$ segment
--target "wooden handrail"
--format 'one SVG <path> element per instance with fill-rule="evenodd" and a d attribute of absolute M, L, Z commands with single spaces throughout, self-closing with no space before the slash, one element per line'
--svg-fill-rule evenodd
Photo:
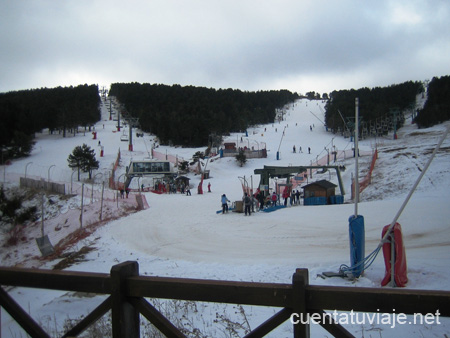
<path fill-rule="evenodd" d="M 0 267 L 0 285 L 71 291 L 112 295 L 67 334 L 79 333 L 111 308 L 113 316 L 113 337 L 117 337 L 126 332 L 134 331 L 132 337 L 139 337 L 139 312 L 155 323 L 161 330 L 170 336 L 177 337 L 181 336 L 180 332 L 147 302 L 143 298 L 155 298 L 276 307 L 283 309 L 249 334 L 248 337 L 261 337 L 288 319 L 292 313 L 324 315 L 325 311 L 345 311 L 416 314 L 438 314 L 444 317 L 450 317 L 450 291 L 403 289 L 325 286 L 309 285 L 307 269 L 298 269 L 293 276 L 292 284 L 242 282 L 162 277 L 140 276 L 137 262 L 125 262 L 112 267 L 111 274 L 82 272 L 29 269 Z M 25 329 L 33 335 L 45 337 L 33 321 L 2 289 L 0 293 L 0 304 L 8 310 Z M 324 328 L 337 337 L 353 337 L 338 323 L 320 323 Z M 294 337 L 309 337 L 309 325 L 294 325 Z M 121 325 L 114 325 L 116 320 Z"/>
<path fill-rule="evenodd" d="M 9 285 L 14 286 L 67 291 L 96 293 L 99 294 L 111 294 L 111 280 L 109 274 L 85 272 L 67 271 L 47 270 L 24 268 L 12 268 L 0 267 L 0 285 Z"/>
<path fill-rule="evenodd" d="M 178 278 L 138 276 L 127 278 L 126 291 L 127 295 L 134 297 L 143 297 L 184 300 L 201 301 L 221 303 L 256 305 L 279 307 L 292 307 L 292 284 L 261 283 L 209 280 Z"/>

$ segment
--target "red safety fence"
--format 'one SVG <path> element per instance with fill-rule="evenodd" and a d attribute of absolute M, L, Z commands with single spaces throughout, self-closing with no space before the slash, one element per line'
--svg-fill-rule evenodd
<path fill-rule="evenodd" d="M 361 193 L 371 182 L 372 174 L 378 155 L 377 149 L 376 148 L 372 156 L 372 159 L 370 168 L 368 172 L 365 176 L 360 182 L 359 180 L 359 192 Z M 351 186 L 352 195 L 352 199 L 354 199 L 355 195 L 355 184 L 356 183 L 352 182 L 352 188 Z"/>
<path fill-rule="evenodd" d="M 115 172 L 116 170 L 119 165 L 121 156 L 120 152 L 120 148 L 115 162 L 113 166 L 111 175 L 109 179 L 109 188 L 112 189 L 120 189 L 119 184 L 121 182 L 115 182 Z M 123 183 L 122 185 L 122 190 L 123 188 Z"/>

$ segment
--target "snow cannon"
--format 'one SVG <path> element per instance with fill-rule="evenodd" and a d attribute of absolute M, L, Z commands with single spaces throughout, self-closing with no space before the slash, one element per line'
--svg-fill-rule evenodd
<path fill-rule="evenodd" d="M 350 263 L 352 275 L 357 279 L 364 271 L 365 249 L 365 236 L 364 217 L 361 215 L 352 215 L 349 219 L 349 230 L 350 252 Z"/>

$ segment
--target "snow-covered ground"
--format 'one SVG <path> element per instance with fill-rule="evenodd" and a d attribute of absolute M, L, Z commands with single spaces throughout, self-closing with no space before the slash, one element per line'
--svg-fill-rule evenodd
<path fill-rule="evenodd" d="M 341 264 L 349 264 L 348 218 L 354 213 L 355 206 L 350 199 L 350 181 L 355 172 L 354 158 L 338 158 L 336 163 L 347 168 L 342 174 L 345 191 L 345 204 L 322 206 L 294 206 L 271 213 L 257 212 L 248 217 L 240 213 L 215 214 L 221 208 L 220 197 L 225 193 L 231 201 L 242 200 L 241 176 L 257 187 L 261 178 L 253 172 L 265 165 L 288 166 L 314 165 L 335 146 L 338 151 L 351 151 L 353 144 L 350 139 L 328 133 L 323 126 L 323 101 L 301 100 L 287 107 L 284 121 L 250 128 L 247 135 L 234 133 L 227 140 L 252 147 L 268 147 L 268 159 L 250 159 L 241 168 L 234 158 L 216 158 L 206 164 L 211 176 L 204 184 L 204 194 L 196 194 L 200 177 L 191 173 L 192 195 L 144 193 L 150 208 L 90 229 L 91 235 L 68 247 L 66 251 L 76 251 L 86 246 L 96 249 L 84 255 L 84 259 L 66 270 L 109 272 L 112 265 L 129 260 L 138 260 L 141 275 L 263 282 L 290 283 L 296 268 L 309 268 L 310 284 L 368 287 L 379 287 L 385 271 L 382 252 L 361 278 L 354 281 L 338 278 L 323 279 L 319 275 L 324 271 L 338 271 Z M 408 266 L 408 289 L 450 290 L 450 272 L 447 267 L 450 259 L 450 211 L 448 207 L 450 194 L 450 136 L 443 144 L 415 193 L 399 219 L 402 226 Z M 373 174 L 372 184 L 362 193 L 358 211 L 365 219 L 366 255 L 375 249 L 380 241 L 382 228 L 391 223 L 449 122 L 431 128 L 418 130 L 409 118 L 395 141 L 390 133 L 388 137 L 359 141 L 362 156 L 360 162 L 361 177 L 369 168 L 372 150 L 378 145 L 379 156 Z M 95 149 L 100 163 L 92 205 L 98 205 L 101 180 L 106 180 L 120 148 L 121 154 L 120 176 L 131 159 L 148 159 L 154 136 L 134 137 L 134 150 L 129 152 L 127 143 L 120 141 L 121 132 L 115 132 L 115 121 L 110 121 L 106 105 L 101 105 L 103 120 L 96 124 L 97 139 L 87 132 L 64 138 L 60 135 L 39 134 L 31 157 L 15 161 L 2 172 L 6 187 L 16 185 L 19 175 L 36 176 L 66 183 L 70 190 L 71 172 L 67 166 L 67 158 L 75 146 L 85 143 Z M 103 297 L 83 297 L 69 293 L 14 288 L 8 291 L 30 314 L 56 331 L 61 329 L 62 321 L 84 315 L 98 304 Z M 345 325 L 357 337 L 445 337 L 450 331 L 450 320 L 440 317 L 440 324 L 397 325 L 394 330 L 382 323 Z M 41 259 L 34 239 L 41 236 L 40 222 L 26 230 L 26 238 L 16 247 L 0 247 L 1 266 L 18 266 L 50 269 L 60 260 Z M 188 313 L 201 331 L 211 337 L 226 337 L 222 325 L 214 323 L 217 311 L 236 321 L 242 320 L 235 308 L 214 304 L 198 305 L 200 314 Z M 54 224 L 46 220 L 45 232 L 53 243 L 80 227 L 78 216 L 65 216 L 68 208 L 62 206 Z M 277 310 L 257 307 L 245 307 L 245 317 L 253 329 Z M 3 310 L 2 315 L 2 337 L 25 336 Z M 189 160 L 195 152 L 206 150 L 158 146 L 157 151 Z M 292 337 L 291 324 L 287 322 L 272 333 L 269 337 Z M 131 205 L 136 192 L 132 192 L 129 200 L 113 201 L 113 192 L 107 191 L 112 201 L 109 208 Z M 324 178 L 338 184 L 334 171 L 323 174 L 314 173 L 309 182 Z M 326 337 L 330 335 L 318 325 L 312 324 L 312 337 Z M 99 214 L 92 211 L 86 223 L 93 225 Z M 99 139 L 104 149 L 104 157 L 100 157 Z M 151 180 L 143 179 L 139 182 L 149 187 Z M 209 181 L 212 188 L 212 193 L 205 192 Z M 86 193 L 86 204 L 90 204 L 90 193 Z M 79 196 L 70 200 L 79 205 Z M 73 190 L 80 193 L 80 187 L 76 184 Z M 298 152 L 292 151 L 294 144 Z"/>

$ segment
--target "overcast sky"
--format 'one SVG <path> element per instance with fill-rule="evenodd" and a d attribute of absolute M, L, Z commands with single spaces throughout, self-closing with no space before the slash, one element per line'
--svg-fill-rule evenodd
<path fill-rule="evenodd" d="M 420 81 L 450 74 L 450 0 L 383 0 L 371 1 L 279 0 L 273 1 L 251 0 L 96 0 L 0 0 L 0 92 L 36 88 L 91 84 L 108 87 L 112 82 L 131 82 L 191 85 L 217 88 L 232 88 L 246 90 L 286 89 L 303 94 L 309 91 L 328 93 L 334 90 L 368 87 L 386 86 L 411 80 Z"/>

